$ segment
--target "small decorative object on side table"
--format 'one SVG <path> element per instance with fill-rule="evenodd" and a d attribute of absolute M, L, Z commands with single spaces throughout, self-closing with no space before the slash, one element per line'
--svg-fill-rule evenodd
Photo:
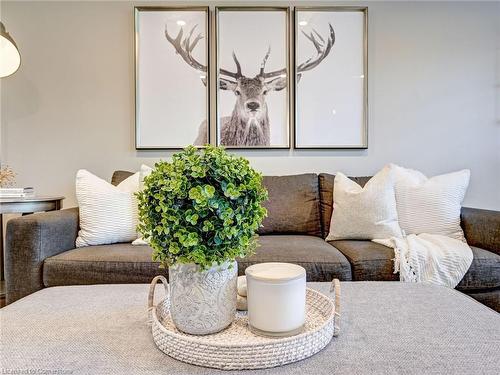
<path fill-rule="evenodd" d="M 62 202 L 65 198 L 61 196 L 29 196 L 31 197 L 9 198 L 0 198 L 0 264 L 1 278 L 0 299 L 4 297 L 5 293 L 4 284 L 4 274 L 5 276 L 4 265 L 3 238 L 3 214 L 21 214 L 25 215 L 37 212 L 58 210 L 62 208 Z"/>
<path fill-rule="evenodd" d="M 16 175 L 12 168 L 8 166 L 5 166 L 1 167 L 0 165 L 0 188 L 10 187 L 15 181 L 15 177 Z"/>

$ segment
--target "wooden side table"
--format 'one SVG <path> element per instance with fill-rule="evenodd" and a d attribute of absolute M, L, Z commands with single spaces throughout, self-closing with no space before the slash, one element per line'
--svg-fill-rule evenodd
<path fill-rule="evenodd" d="M 5 276 L 5 268 L 3 244 L 3 214 L 9 214 L 13 213 L 26 215 L 38 212 L 58 210 L 62 209 L 62 202 L 65 198 L 61 196 L 32 196 L 34 197 L 16 198 L 0 198 L 0 273 L 0 298 L 4 298 L 5 292 L 4 282 Z"/>

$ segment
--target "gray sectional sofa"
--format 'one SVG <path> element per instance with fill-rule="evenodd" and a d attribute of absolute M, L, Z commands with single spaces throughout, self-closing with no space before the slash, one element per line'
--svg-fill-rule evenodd
<path fill-rule="evenodd" d="M 325 242 L 329 229 L 332 204 L 334 176 L 329 174 L 311 174 L 265 177 L 264 182 L 269 192 L 268 215 L 260 231 L 260 246 L 253 256 L 239 261 L 239 273 L 243 274 L 245 268 L 252 264 L 270 261 L 294 262 L 306 268 L 308 281 L 329 281 L 335 277 L 341 280 L 387 280 L 394 281 L 399 279 L 399 275 L 393 273 L 393 249 L 367 241 L 346 240 Z M 7 225 L 6 244 L 6 266 L 7 304 L 45 287 L 103 283 L 148 283 L 155 275 L 167 272 L 158 268 L 158 264 L 151 261 L 151 249 L 146 246 L 133 246 L 127 243 L 79 248 L 75 248 L 79 220 L 77 207 L 59 211 L 30 215 L 10 220 Z M 474 257 L 472 265 L 457 289 L 500 312 L 500 212 L 468 208 L 463 208 L 461 219 L 466 238 L 473 251 Z M 132 173 L 117 170 L 113 175 L 112 183 L 117 184 Z M 352 177 L 359 185 L 364 185 L 370 177 Z"/>

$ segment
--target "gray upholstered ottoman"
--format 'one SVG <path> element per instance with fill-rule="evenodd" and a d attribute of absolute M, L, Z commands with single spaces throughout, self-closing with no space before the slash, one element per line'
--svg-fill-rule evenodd
<path fill-rule="evenodd" d="M 309 359 L 279 368 L 241 373 L 250 374 L 353 374 L 366 373 L 389 374 L 420 374 L 431 373 L 454 374 L 498 374 L 500 367 L 500 315 L 469 297 L 454 290 L 441 287 L 393 282 L 343 282 L 342 287 L 342 308 L 341 333 L 323 351 Z M 53 287 L 41 290 L 0 310 L 1 326 L 0 373 L 69 374 L 212 374 L 225 372 L 192 366 L 172 359 L 158 350 L 153 343 L 147 319 L 146 305 L 148 284 Z M 312 283 L 312 287 L 327 293 L 329 284 Z"/>

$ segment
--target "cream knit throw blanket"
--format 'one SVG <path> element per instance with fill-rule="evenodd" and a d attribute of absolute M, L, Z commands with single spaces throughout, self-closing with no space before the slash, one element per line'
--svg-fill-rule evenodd
<path fill-rule="evenodd" d="M 446 286 L 452 288 L 456 287 L 462 279 L 472 263 L 473 256 L 471 248 L 465 243 L 459 240 L 440 235 L 426 234 L 412 234 L 402 238 L 393 237 L 389 239 L 375 239 L 374 242 L 393 248 L 395 253 L 394 266 L 394 273 L 400 272 L 400 280 L 404 282 L 426 282 Z"/>

